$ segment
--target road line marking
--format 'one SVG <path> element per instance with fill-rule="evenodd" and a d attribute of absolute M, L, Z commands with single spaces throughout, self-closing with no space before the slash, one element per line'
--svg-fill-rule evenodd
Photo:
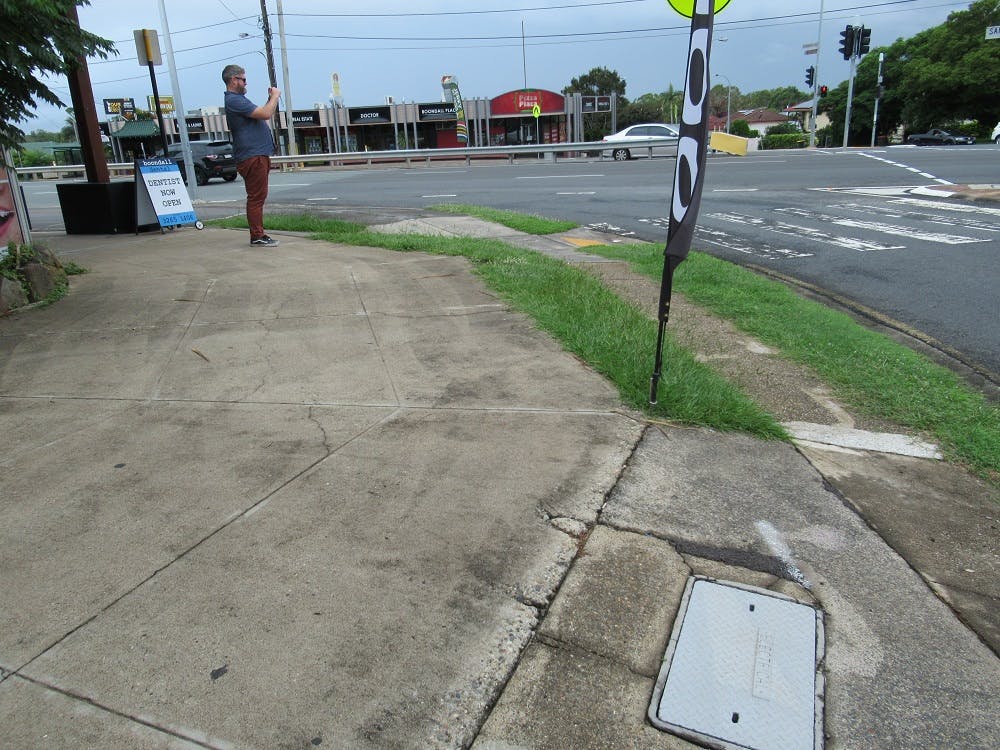
<path fill-rule="evenodd" d="M 457 194 L 434 194 L 432 195 L 422 195 L 421 198 L 436 198 L 453 197 L 457 197 Z"/>
<path fill-rule="evenodd" d="M 839 217 L 792 207 L 774 209 L 777 213 L 789 214 L 825 223 L 851 228 L 870 231 L 929 242 L 937 242 L 953 245 L 978 243 L 991 241 L 990 239 L 969 237 L 958 235 L 929 232 L 919 230 L 904 226 L 877 222 L 860 221 L 853 219 Z"/>
<path fill-rule="evenodd" d="M 1000 216 L 1000 208 L 996 208 L 977 205 L 946 203 L 942 202 L 909 197 L 892 199 L 891 203 L 909 205 L 915 205 L 927 208 L 933 208 L 939 210 L 966 213 L 976 213 L 994 216 Z"/>
<path fill-rule="evenodd" d="M 741 189 L 715 189 L 711 192 L 723 193 L 738 192 L 755 192 L 759 190 L 756 188 L 743 188 Z"/>
<path fill-rule="evenodd" d="M 558 195 L 595 195 L 597 191 L 591 191 L 587 192 L 558 192 L 554 194 Z"/>
<path fill-rule="evenodd" d="M 333 201 L 338 200 L 338 197 L 326 197 L 324 198 L 312 198 L 306 199 L 309 201 Z"/>
<path fill-rule="evenodd" d="M 813 257 L 813 253 L 800 252 L 785 248 L 774 247 L 766 243 L 751 243 L 722 231 L 698 226 L 696 230 L 696 237 L 697 241 L 711 244 L 748 255 L 772 260 L 781 259 L 791 259 L 803 257 Z"/>
<path fill-rule="evenodd" d="M 768 231 L 783 235 L 807 239 L 833 245 L 860 252 L 865 252 L 875 250 L 898 250 L 905 249 L 905 245 L 889 245 L 852 238 L 837 236 L 808 227 L 780 222 L 775 222 L 757 217 L 733 213 L 717 213 L 708 215 L 714 218 L 739 224 L 755 226 Z"/>
<path fill-rule="evenodd" d="M 891 206 L 869 205 L 850 203 L 832 204 L 827 208 L 845 211 L 852 211 L 864 214 L 883 215 L 898 219 L 909 219 L 934 224 L 939 224 L 989 232 L 1000 232 L 1000 224 L 990 223 L 973 218 L 945 216 L 913 210 L 895 209 Z M 939 205 L 928 201 L 924 204 L 935 207 Z M 901 201 L 892 201 L 893 205 Z"/>
<path fill-rule="evenodd" d="M 606 175 L 600 174 L 584 174 L 582 175 L 569 174 L 565 175 L 535 176 L 518 176 L 514 178 L 527 180 L 532 179 L 561 179 L 585 177 L 603 177 Z"/>
<path fill-rule="evenodd" d="M 860 155 L 867 158 L 882 162 L 891 166 L 895 166 L 920 175 L 944 185 L 952 185 L 954 183 L 934 176 L 921 171 L 919 169 L 902 164 L 883 157 L 877 156 L 871 153 L 860 152 Z"/>

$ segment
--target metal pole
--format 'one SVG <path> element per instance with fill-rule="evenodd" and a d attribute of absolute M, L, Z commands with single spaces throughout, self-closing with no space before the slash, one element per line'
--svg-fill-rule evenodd
<path fill-rule="evenodd" d="M 523 65 L 524 85 L 525 91 L 528 87 L 527 86 L 526 60 L 525 43 L 524 21 L 522 19 L 521 23 L 522 41 L 522 61 Z"/>
<path fill-rule="evenodd" d="M 283 97 L 285 101 L 286 108 L 287 134 L 289 146 L 289 154 L 298 155 L 297 142 L 295 138 L 292 96 L 290 85 L 289 69 L 284 24 L 284 17 L 282 5 L 282 0 L 277 0 L 277 7 L 283 78 Z"/>
<path fill-rule="evenodd" d="M 822 32 L 824 8 L 824 0 L 820 0 L 820 6 L 819 21 L 817 35 L 817 44 L 816 61 L 814 65 L 814 81 L 812 111 L 811 117 L 809 145 L 810 149 L 815 146 L 816 134 L 816 123 L 818 108 L 818 97 L 819 79 L 820 61 L 822 45 Z"/>
<path fill-rule="evenodd" d="M 276 87 L 276 74 L 273 53 L 271 32 L 267 13 L 266 0 L 260 0 L 261 12 L 262 29 L 264 37 L 269 79 L 269 86 Z M 285 155 L 284 139 L 279 138 L 278 131 L 280 128 L 280 108 L 276 105 L 272 121 L 273 137 L 281 155 Z"/>
<path fill-rule="evenodd" d="M 876 144 L 876 138 L 878 115 L 879 104 L 881 96 L 883 79 L 882 73 L 882 69 L 884 58 L 884 53 L 880 52 L 879 57 L 879 63 L 877 76 L 876 91 L 874 106 L 873 120 L 871 142 L 871 147 L 874 148 Z"/>
<path fill-rule="evenodd" d="M 852 108 L 853 92 L 857 58 L 856 54 L 852 54 L 850 61 L 849 88 L 847 97 L 843 144 L 843 148 L 847 148 L 848 144 Z M 857 49 L 857 45 L 860 34 L 855 33 L 855 50 Z"/>
<path fill-rule="evenodd" d="M 182 155 L 185 167 L 185 175 L 195 175 L 192 155 L 190 148 L 190 140 L 186 122 L 185 113 L 179 80 L 177 74 L 171 36 L 165 6 L 165 0 L 159 0 L 159 7 L 167 55 L 168 68 L 170 76 L 174 99 L 174 111 L 181 139 Z M 197 179 L 188 179 L 188 192 L 192 201 L 198 199 Z"/>
<path fill-rule="evenodd" d="M 161 106 L 159 98 L 153 62 L 149 59 L 148 66 L 151 81 L 151 85 L 153 93 L 154 101 L 156 105 L 156 111 L 160 132 L 160 137 L 163 150 L 163 155 L 166 156 L 168 148 Z"/>

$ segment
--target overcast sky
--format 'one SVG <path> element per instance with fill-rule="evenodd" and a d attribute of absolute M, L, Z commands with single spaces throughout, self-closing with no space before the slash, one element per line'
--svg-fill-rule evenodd
<path fill-rule="evenodd" d="M 440 101 L 442 74 L 456 75 L 464 97 L 490 97 L 525 86 L 560 91 L 571 79 L 601 65 L 616 71 L 627 83 L 627 97 L 682 87 L 690 24 L 663 0 L 373 0 L 282 0 L 293 108 L 307 109 L 330 100 L 332 73 L 338 73 L 346 106 L 381 104 L 388 95 L 399 101 Z M 849 23 L 871 27 L 873 49 L 939 24 L 952 12 L 969 8 L 970 0 L 732 0 L 717 16 L 710 72 L 744 92 L 789 85 L 805 90 L 804 71 L 818 57 L 803 55 L 803 44 L 821 41 L 819 83 L 834 86 L 848 77 L 849 65 L 838 52 L 839 32 Z M 248 71 L 248 97 L 263 104 L 268 83 L 259 0 L 164 0 L 184 109 L 221 105 L 223 86 L 220 75 L 223 65 L 234 61 Z M 166 50 L 159 0 L 96 0 L 78 10 L 82 28 L 114 41 L 119 53 L 109 61 L 92 60 L 89 69 L 100 120 L 104 118 L 102 99 L 131 97 L 143 109 L 151 88 L 147 69 L 138 65 L 132 30 L 149 27 L 159 32 L 161 50 Z M 62 128 L 67 117 L 61 110 L 41 106 L 37 117 L 20 124 L 25 131 Z M 278 84 L 284 90 L 277 0 L 266 0 L 272 29 Z M 163 66 L 155 69 L 160 95 L 174 94 L 165 53 Z M 47 82 L 67 104 L 70 96 L 64 78 L 53 78 Z M 821 4 L 824 11 L 821 38 L 818 31 Z M 288 107 L 288 91 L 281 105 Z"/>

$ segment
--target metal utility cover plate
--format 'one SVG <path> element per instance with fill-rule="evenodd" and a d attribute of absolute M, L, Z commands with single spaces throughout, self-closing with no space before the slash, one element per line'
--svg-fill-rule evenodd
<path fill-rule="evenodd" d="M 758 588 L 696 576 L 689 579 L 647 715 L 654 726 L 716 748 L 749 748 L 753 750 L 819 750 L 823 745 L 822 718 L 822 677 L 817 668 L 823 659 L 824 637 L 821 611 L 783 596 Z"/>

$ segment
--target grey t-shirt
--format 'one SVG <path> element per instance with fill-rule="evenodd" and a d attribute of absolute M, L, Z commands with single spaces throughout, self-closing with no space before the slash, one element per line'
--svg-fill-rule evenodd
<path fill-rule="evenodd" d="M 232 135 L 234 158 L 238 163 L 255 156 L 271 156 L 274 152 L 272 131 L 265 120 L 253 119 L 250 115 L 257 107 L 246 96 L 232 92 L 225 91 L 225 108 L 228 126 Z"/>

